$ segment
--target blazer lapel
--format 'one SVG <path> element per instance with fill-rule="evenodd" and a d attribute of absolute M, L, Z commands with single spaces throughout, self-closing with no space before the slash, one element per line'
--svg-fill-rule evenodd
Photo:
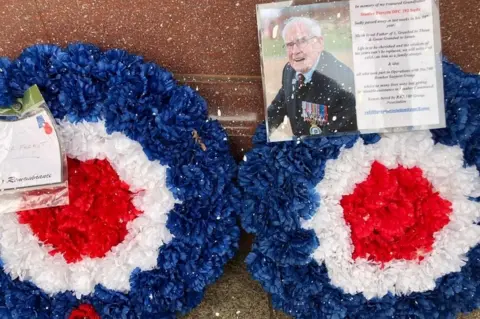
<path fill-rule="evenodd" d="M 290 100 L 292 99 L 292 95 L 294 92 L 296 83 L 295 78 L 295 73 L 296 73 L 290 65 L 288 65 L 285 75 L 284 84 L 283 82 L 286 98 L 286 100 Z"/>

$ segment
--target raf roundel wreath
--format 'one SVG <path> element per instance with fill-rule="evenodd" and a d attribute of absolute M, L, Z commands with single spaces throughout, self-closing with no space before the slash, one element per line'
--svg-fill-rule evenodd
<path fill-rule="evenodd" d="M 282 143 L 266 143 L 265 125 L 260 125 L 254 138 L 254 149 L 246 155 L 239 171 L 239 182 L 244 192 L 242 223 L 246 230 L 257 235 L 253 250 L 247 258 L 248 269 L 272 296 L 274 306 L 297 318 L 425 318 L 455 318 L 457 314 L 474 310 L 480 306 L 480 100 L 480 76 L 467 74 L 454 65 L 444 60 L 444 71 L 447 123 L 447 129 L 391 134 L 332 137 Z"/>
<path fill-rule="evenodd" d="M 92 45 L 74 44 L 64 49 L 51 45 L 37 45 L 26 49 L 17 60 L 0 59 L 0 105 L 8 105 L 32 85 L 37 84 L 56 119 L 68 158 L 70 205 L 29 211 L 2 213 L 0 225 L 0 318 L 175 318 L 177 313 L 186 313 L 201 301 L 205 287 L 221 275 L 225 263 L 232 257 L 238 245 L 239 233 L 234 213 L 239 201 L 238 192 L 231 182 L 236 173 L 236 165 L 229 152 L 226 134 L 217 121 L 208 120 L 205 101 L 191 88 L 177 85 L 171 74 L 155 64 L 144 62 L 142 58 L 117 49 L 104 52 Z"/>

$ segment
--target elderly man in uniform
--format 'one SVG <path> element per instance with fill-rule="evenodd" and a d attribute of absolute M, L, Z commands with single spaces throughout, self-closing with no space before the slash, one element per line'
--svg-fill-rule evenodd
<path fill-rule="evenodd" d="M 268 127 L 271 134 L 283 122 L 284 118 L 288 117 L 293 134 L 298 137 L 310 135 L 325 135 L 340 132 L 357 131 L 355 104 L 353 72 L 344 64 L 336 59 L 333 55 L 324 50 L 324 43 L 320 25 L 313 19 L 302 17 L 296 17 L 289 20 L 283 30 L 283 37 L 288 57 L 288 62 L 283 69 L 282 86 L 274 100 L 268 108 Z"/>

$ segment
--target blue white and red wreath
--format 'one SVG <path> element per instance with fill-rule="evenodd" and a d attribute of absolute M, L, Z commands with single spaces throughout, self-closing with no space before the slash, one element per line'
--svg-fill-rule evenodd
<path fill-rule="evenodd" d="M 58 128 L 68 157 L 70 202 L 68 206 L 20 212 L 2 212 L 0 227 L 0 318 L 175 318 L 177 313 L 186 313 L 201 301 L 205 287 L 221 275 L 224 264 L 232 257 L 238 245 L 239 232 L 233 212 L 240 201 L 232 180 L 236 173 L 236 165 L 230 153 L 226 134 L 217 121 L 208 120 L 205 101 L 191 88 L 177 85 L 171 74 L 155 64 L 144 62 L 142 58 L 117 49 L 103 52 L 93 45 L 75 44 L 63 49 L 50 45 L 37 45 L 26 49 L 17 60 L 0 59 L 0 104 L 8 105 L 33 84 L 37 84 L 58 123 Z"/>
<path fill-rule="evenodd" d="M 247 258 L 249 270 L 271 295 L 274 305 L 297 318 L 455 318 L 458 313 L 469 312 L 480 307 L 480 177 L 480 76 L 465 74 L 457 67 L 444 61 L 447 129 L 393 134 L 332 137 L 284 143 L 266 143 L 265 126 L 260 126 L 254 138 L 255 148 L 246 155 L 239 172 L 239 181 L 244 191 L 242 222 L 245 228 L 256 235 L 253 251 Z"/>

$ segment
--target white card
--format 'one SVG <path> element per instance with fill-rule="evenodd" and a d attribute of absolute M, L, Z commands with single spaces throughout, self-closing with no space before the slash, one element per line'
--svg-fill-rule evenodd
<path fill-rule="evenodd" d="M 350 9 L 356 94 L 356 103 L 358 127 L 360 131 L 373 131 L 384 128 L 405 127 L 445 127 L 443 92 L 443 85 L 437 35 L 440 33 L 435 24 L 438 9 L 432 0 L 362 0 L 350 2 Z"/>
<path fill-rule="evenodd" d="M 16 121 L 0 121 L 0 190 L 6 190 L 34 186 L 38 186 L 58 183 L 62 182 L 62 157 L 58 137 L 50 118 L 48 114 L 44 109 L 32 116 Z"/>

